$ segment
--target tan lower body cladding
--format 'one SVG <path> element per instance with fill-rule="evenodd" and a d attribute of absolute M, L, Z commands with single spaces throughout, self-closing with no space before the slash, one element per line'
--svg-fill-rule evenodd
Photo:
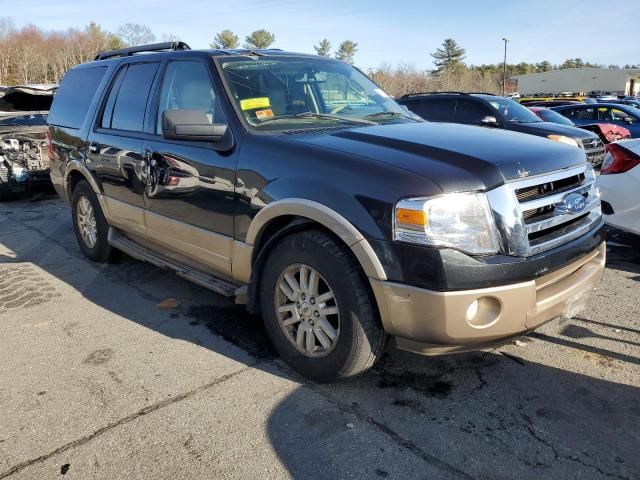
<path fill-rule="evenodd" d="M 400 284 L 370 279 L 379 308 L 384 327 L 388 334 L 395 336 L 397 347 L 426 355 L 476 350 L 501 343 L 510 338 L 534 329 L 559 316 L 572 314 L 588 294 L 598 283 L 603 273 L 606 255 L 606 246 L 603 242 L 597 249 L 561 269 L 532 281 L 483 289 L 446 292 L 431 291 Z"/>

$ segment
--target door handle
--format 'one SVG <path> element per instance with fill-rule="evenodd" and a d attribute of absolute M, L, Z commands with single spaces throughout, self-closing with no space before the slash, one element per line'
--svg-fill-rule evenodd
<path fill-rule="evenodd" d="M 95 154 L 99 153 L 100 149 L 100 145 L 99 144 L 95 142 L 91 142 L 89 145 L 89 152 Z"/>

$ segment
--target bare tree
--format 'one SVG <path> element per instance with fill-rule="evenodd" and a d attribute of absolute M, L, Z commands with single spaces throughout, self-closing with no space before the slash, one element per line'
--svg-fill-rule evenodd
<path fill-rule="evenodd" d="M 177 36 L 171 33 L 163 33 L 161 36 L 161 41 L 164 42 L 176 42 L 180 41 L 180 38 Z"/>
<path fill-rule="evenodd" d="M 132 23 L 127 23 L 119 27 L 118 34 L 128 46 L 134 46 L 146 44 L 154 42 L 156 38 L 149 26 Z"/>

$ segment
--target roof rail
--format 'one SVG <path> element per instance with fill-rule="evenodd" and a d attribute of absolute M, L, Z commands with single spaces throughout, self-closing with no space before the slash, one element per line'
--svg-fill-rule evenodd
<path fill-rule="evenodd" d="M 186 50 L 191 50 L 188 44 L 180 41 L 175 42 L 165 42 L 152 44 L 142 45 L 120 49 L 103 52 L 99 52 L 93 60 L 102 60 L 115 57 L 128 56 L 138 53 L 147 52 L 169 51 Z"/>
<path fill-rule="evenodd" d="M 444 94 L 454 94 L 463 95 L 467 95 L 469 94 L 465 92 L 453 91 L 436 91 L 434 92 L 423 92 L 406 94 L 401 97 L 402 98 L 407 98 L 415 96 L 433 95 Z"/>

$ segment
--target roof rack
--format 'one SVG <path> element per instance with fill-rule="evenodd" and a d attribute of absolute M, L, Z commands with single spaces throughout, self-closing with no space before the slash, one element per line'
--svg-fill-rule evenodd
<path fill-rule="evenodd" d="M 120 49 L 103 52 L 98 53 L 94 59 L 95 60 L 102 60 L 115 57 L 128 56 L 138 53 L 149 52 L 168 51 L 191 50 L 188 44 L 180 41 L 175 42 L 165 42 L 152 44 L 142 45 Z"/>
<path fill-rule="evenodd" d="M 435 92 L 423 92 L 406 94 L 401 97 L 402 98 L 407 98 L 415 96 L 431 95 L 446 94 L 448 94 L 468 95 L 469 94 L 465 92 L 453 91 L 437 91 Z"/>

